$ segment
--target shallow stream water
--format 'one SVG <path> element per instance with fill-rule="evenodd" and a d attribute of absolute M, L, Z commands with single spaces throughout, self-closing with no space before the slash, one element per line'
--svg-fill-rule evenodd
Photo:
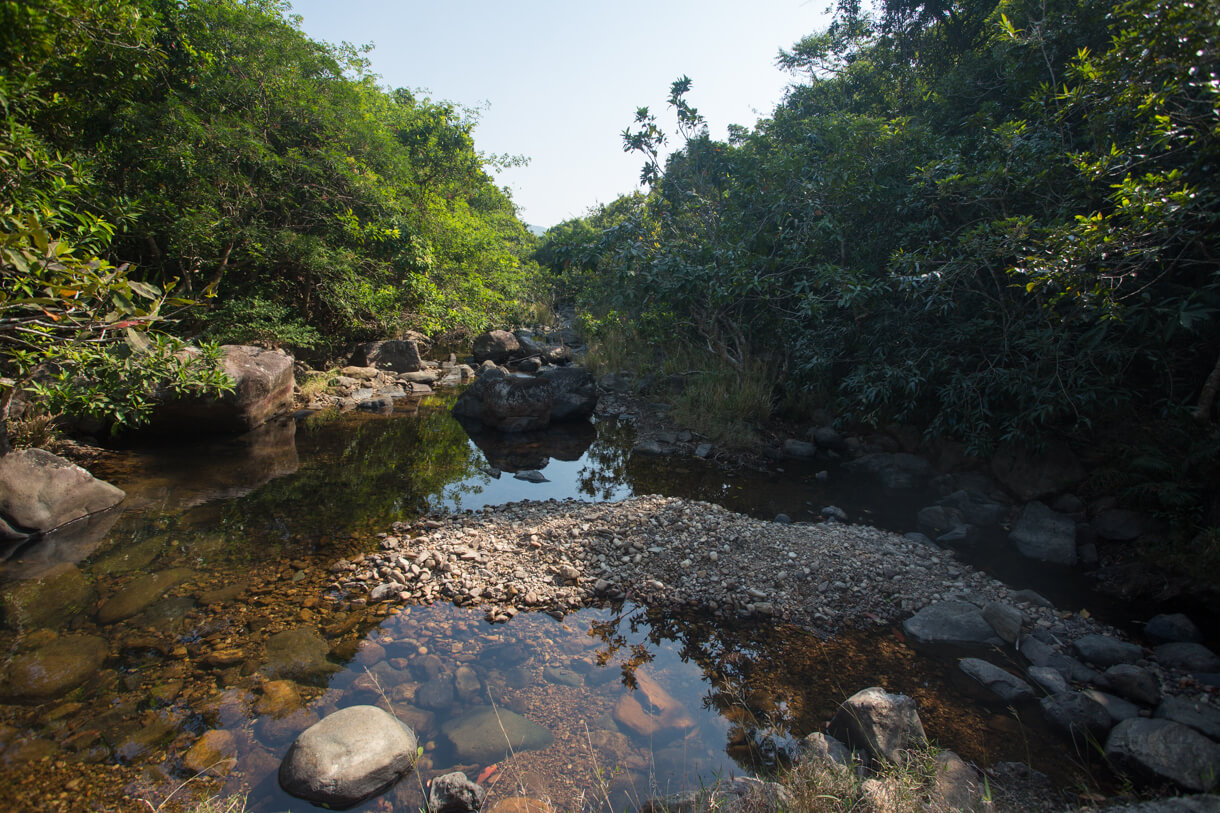
<path fill-rule="evenodd" d="M 457 769 L 492 788 L 487 809 L 512 796 L 548 800 L 556 809 L 636 807 L 650 796 L 696 787 L 722 776 L 764 772 L 788 758 L 797 739 L 822 728 L 844 697 L 873 684 L 915 696 L 929 736 L 984 766 L 1004 759 L 1031 763 L 1065 785 L 1088 780 L 1089 763 L 1043 732 L 1031 713 L 983 704 L 958 680 L 953 658 L 913 652 L 892 627 L 823 639 L 780 625 L 712 626 L 703 619 L 666 616 L 629 605 L 582 610 L 559 620 L 542 613 L 520 613 L 509 624 L 489 625 L 480 611 L 441 604 L 390 611 L 349 606 L 327 595 L 330 562 L 376 548 L 376 533 L 430 511 L 460 511 L 524 499 L 614 500 L 649 492 L 707 500 L 756 516 L 814 520 L 825 504 L 843 508 L 853 520 L 905 531 L 931 495 L 916 491 L 884 492 L 865 477 L 785 463 L 768 472 L 731 471 L 704 460 L 632 457 L 632 427 L 616 423 L 582 424 L 513 439 L 468 432 L 449 415 L 447 399 L 400 402 L 392 416 L 352 413 L 283 421 L 233 441 L 127 448 L 94 472 L 128 491 L 124 510 L 74 537 L 32 547 L 0 567 L 7 612 L 0 640 L 8 665 L 0 677 L 0 781 L 21 789 L 13 799 L 47 809 L 86 809 L 123 796 L 137 810 L 140 798 L 156 803 L 197 769 L 224 776 L 226 790 L 249 789 L 251 811 L 315 810 L 279 790 L 275 771 L 293 737 L 332 710 L 359 703 L 390 705 L 416 732 L 424 751 L 416 774 L 357 810 L 419 810 L 428 778 Z M 1067 608 L 1081 603 L 1081 586 L 1074 576 L 994 555 L 977 562 L 1016 587 L 1034 587 Z M 487 746 L 493 728 L 522 726 L 514 754 Z M 632 702 L 667 721 L 654 731 L 631 726 Z M 76 772 L 78 783 L 112 782 L 109 797 L 96 787 L 61 791 Z M 221 746 L 213 755 L 192 747 L 210 729 Z M 508 472 L 539 469 L 548 482 L 526 483 Z M 82 804 L 79 793 L 97 792 L 96 804 Z"/>

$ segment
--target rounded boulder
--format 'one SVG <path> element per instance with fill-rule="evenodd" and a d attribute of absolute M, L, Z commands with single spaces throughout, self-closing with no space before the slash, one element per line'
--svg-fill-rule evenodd
<path fill-rule="evenodd" d="M 331 714 L 301 733 L 293 743 L 279 768 L 279 783 L 286 792 L 316 804 L 337 808 L 353 806 L 386 790 L 412 770 L 417 756 L 417 739 L 409 727 L 380 708 L 365 705 L 345 708 Z"/>

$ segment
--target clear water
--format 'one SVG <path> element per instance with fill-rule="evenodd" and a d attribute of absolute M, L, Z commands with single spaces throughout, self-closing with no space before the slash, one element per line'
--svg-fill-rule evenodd
<path fill-rule="evenodd" d="M 376 533 L 429 511 L 459 511 L 524 499 L 618 500 L 634 494 L 661 493 L 713 501 L 759 516 L 815 517 L 822 506 L 835 503 L 856 519 L 903 531 L 927 494 L 888 494 L 838 471 L 821 481 L 812 467 L 788 466 L 766 473 L 731 472 L 703 460 L 631 457 L 632 429 L 614 424 L 583 425 L 512 439 L 466 432 L 440 399 L 401 404 L 394 415 L 320 415 L 270 426 L 241 440 L 128 448 L 94 472 L 128 491 L 126 510 L 76 537 L 23 551 L 0 570 L 7 592 L 62 576 L 66 566 L 90 593 L 49 622 L 25 622 L 10 614 L 0 640 L 11 661 L 69 634 L 104 640 L 107 654 L 98 669 L 59 697 L 5 701 L 0 707 L 0 780 L 21 788 L 13 804 L 79 810 L 54 792 L 79 766 L 118 766 L 105 775 L 117 794 L 156 800 L 191 774 L 190 749 L 205 730 L 227 731 L 225 752 L 238 760 L 223 780 L 227 789 L 249 788 L 252 811 L 314 809 L 280 790 L 274 774 L 292 738 L 329 711 L 359 703 L 389 705 L 417 731 L 424 752 L 417 774 L 358 810 L 419 809 L 423 781 L 453 769 L 492 788 L 490 802 L 515 796 L 550 800 L 557 808 L 635 806 L 651 795 L 687 789 L 726 775 L 766 771 L 784 760 L 797 739 L 824 726 L 843 697 L 875 684 L 915 696 L 931 737 L 983 765 L 1006 758 L 1032 762 L 1066 781 L 1073 771 L 1061 748 L 1027 718 L 978 702 L 957 680 L 953 662 L 917 655 L 889 628 L 822 641 L 791 627 L 733 628 L 621 606 L 583 610 L 560 621 L 542 613 L 522 613 L 507 624 L 490 626 L 479 610 L 436 605 L 389 614 L 347 607 L 326 597 L 330 562 L 376 548 Z M 551 733 L 551 744 L 525 753 L 473 756 L 460 750 L 444 727 L 473 712 L 492 708 L 521 715 Z M 313 671 L 297 676 L 295 697 L 272 704 L 265 643 L 284 630 L 305 630 L 315 643 Z M 180 574 L 133 615 L 106 623 L 106 603 L 152 574 Z M 662 723 L 649 732 L 627 723 L 632 701 Z M 530 483 L 511 476 L 516 469 L 540 470 L 548 482 Z"/>

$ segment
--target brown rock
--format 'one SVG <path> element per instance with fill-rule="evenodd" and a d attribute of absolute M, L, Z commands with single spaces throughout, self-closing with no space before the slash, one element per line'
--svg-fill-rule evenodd
<path fill-rule="evenodd" d="M 184 767 L 196 774 L 210 772 L 221 775 L 227 774 L 235 765 L 237 746 L 233 733 L 220 729 L 206 731 L 186 753 L 183 758 Z"/>

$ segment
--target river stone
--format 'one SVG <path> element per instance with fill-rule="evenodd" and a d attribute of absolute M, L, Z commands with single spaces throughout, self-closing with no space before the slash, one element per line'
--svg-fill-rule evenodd
<path fill-rule="evenodd" d="M 966 645 L 987 643 L 995 638 L 994 631 L 984 618 L 980 609 L 969 603 L 958 601 L 946 601 L 926 606 L 902 624 L 907 637 L 916 643 L 928 645 Z"/>
<path fill-rule="evenodd" d="M 1114 724 L 1140 715 L 1140 708 L 1135 704 L 1115 695 L 1100 691 L 1094 688 L 1085 688 L 1081 692 L 1105 708 L 1110 716 L 1111 722 Z"/>
<path fill-rule="evenodd" d="M 1168 719 L 1188 726 L 1213 739 L 1220 740 L 1220 708 L 1210 705 L 1178 697 L 1166 696 L 1158 706 L 1154 714 L 1156 718 Z"/>
<path fill-rule="evenodd" d="M 1099 742 L 1111 728 L 1112 720 L 1109 711 L 1095 700 L 1082 693 L 1071 691 L 1045 697 L 1039 702 L 1049 727 L 1083 745 L 1090 740 Z"/>
<path fill-rule="evenodd" d="M 1143 658 L 1143 651 L 1140 646 L 1120 640 L 1110 636 L 1099 634 L 1088 634 L 1072 642 L 1073 649 L 1086 661 L 1103 668 L 1122 663 L 1131 664 Z"/>
<path fill-rule="evenodd" d="M 1201 644 L 1193 642 L 1175 642 L 1160 645 L 1154 648 L 1155 659 L 1164 666 L 1191 672 L 1207 673 L 1220 672 L 1220 658 L 1209 649 Z"/>
<path fill-rule="evenodd" d="M 40 703 L 62 696 L 83 683 L 95 674 L 107 657 L 109 645 L 103 638 L 87 635 L 70 635 L 54 639 L 36 649 L 13 656 L 7 668 L 0 676 L 0 697 L 7 701 Z"/>
<path fill-rule="evenodd" d="M 47 532 L 73 521 L 118 505 L 125 497 L 125 492 L 112 485 L 95 478 L 85 469 L 42 449 L 21 449 L 0 456 L 0 540 L 21 541 L 39 533 Z"/>
<path fill-rule="evenodd" d="M 1220 779 L 1220 746 L 1187 726 L 1165 719 L 1134 718 L 1118 723 L 1105 742 L 1105 757 L 1120 771 L 1129 773 L 1136 779 L 1154 783 L 1168 780 L 1190 791 L 1211 791 Z"/>
<path fill-rule="evenodd" d="M 6 624 L 15 628 L 58 628 L 93 604 L 95 597 L 93 586 L 75 564 L 65 562 L 54 566 L 38 578 L 16 583 L 8 587 L 0 596 Z"/>
<path fill-rule="evenodd" d="M 131 582 L 104 602 L 98 609 L 97 619 L 100 624 L 111 624 L 138 614 L 161 598 L 167 590 L 175 585 L 188 580 L 195 575 L 192 570 L 185 568 L 174 568 L 144 576 Z"/>
<path fill-rule="evenodd" d="M 983 609 L 983 617 L 990 625 L 998 637 L 1007 643 L 1011 644 L 1017 641 L 1025 621 L 1024 616 L 1020 610 L 1002 602 L 991 601 Z"/>
<path fill-rule="evenodd" d="M 290 794 L 321 805 L 340 808 L 352 806 L 385 791 L 414 768 L 418 745 L 414 733 L 399 720 L 377 707 L 362 705 L 344 708 L 329 715 L 300 734 L 293 743 L 280 766 L 278 776 L 281 787 Z"/>
<path fill-rule="evenodd" d="M 229 731 L 215 728 L 204 733 L 186 753 L 183 757 L 183 767 L 195 774 L 210 772 L 218 774 L 227 774 L 236 762 L 237 745 L 234 735 Z"/>
<path fill-rule="evenodd" d="M 267 677 L 314 683 L 339 670 L 338 666 L 330 662 L 327 657 L 330 647 L 312 628 L 296 627 L 274 634 L 267 639 L 264 648 L 266 663 L 261 670 Z"/>
<path fill-rule="evenodd" d="M 1145 624 L 1145 635 L 1154 643 L 1197 642 L 1201 640 L 1201 634 L 1197 626 L 1185 615 L 1180 613 L 1156 615 Z"/>
<path fill-rule="evenodd" d="M 550 732 L 520 715 L 503 708 L 483 708 L 442 724 L 442 731 L 454 746 L 461 762 L 487 764 L 498 762 L 510 753 L 542 749 L 550 746 L 554 738 Z"/>
<path fill-rule="evenodd" d="M 539 372 L 539 377 L 550 385 L 552 393 L 551 421 L 579 420 L 586 418 L 593 414 L 596 409 L 598 398 L 596 381 L 591 373 L 582 367 L 568 366 L 570 367 L 549 367 Z"/>
<path fill-rule="evenodd" d="M 871 687 L 855 694 L 843 702 L 830 724 L 829 733 L 843 741 L 852 748 L 864 750 L 874 759 L 880 761 L 898 762 L 906 750 L 924 745 L 926 736 L 912 698 L 899 694 L 890 694 L 880 687 Z"/>
<path fill-rule="evenodd" d="M 1065 678 L 1059 671 L 1049 666 L 1030 666 L 1027 671 L 1029 678 L 1049 694 L 1055 694 L 1068 691 L 1070 687 Z"/>
<path fill-rule="evenodd" d="M 144 569 L 160 555 L 166 544 L 166 538 L 158 533 L 133 544 L 124 544 L 116 546 L 102 557 L 94 561 L 91 570 L 94 577 L 98 579 L 126 574 Z"/>
<path fill-rule="evenodd" d="M 1161 689 L 1155 676 L 1148 670 L 1129 664 L 1117 664 L 1107 669 L 1103 674 L 1105 682 L 1114 693 L 1128 700 L 1149 706 L 1154 706 L 1161 700 Z"/>
<path fill-rule="evenodd" d="M 447 676 L 442 676 L 425 683 L 418 688 L 415 695 L 415 703 L 423 708 L 437 711 L 447 709 L 455 702 L 455 689 L 452 679 Z"/>
<path fill-rule="evenodd" d="M 821 732 L 814 732 L 802 739 L 799 746 L 802 759 L 812 759 L 827 764 L 833 765 L 850 766 L 854 760 L 850 751 L 842 742 L 837 739 Z"/>
<path fill-rule="evenodd" d="M 434 813 L 473 813 L 481 808 L 487 794 L 486 790 L 478 784 L 469 780 L 464 772 L 451 772 L 431 780 L 429 791 L 429 812 Z"/>
<path fill-rule="evenodd" d="M 394 339 L 366 343 L 358 346 L 350 361 L 351 365 L 359 367 L 370 367 L 402 373 L 419 372 L 422 368 L 422 362 L 417 344 L 409 340 Z"/>
<path fill-rule="evenodd" d="M 972 493 L 964 489 L 959 489 L 938 501 L 939 505 L 955 508 L 959 512 L 966 523 L 973 525 L 985 527 L 991 527 L 999 524 L 1009 509 L 1000 503 L 988 500 L 980 495 Z"/>
<path fill-rule="evenodd" d="M 487 426 L 506 432 L 523 432 L 544 429 L 550 424 L 553 401 L 552 389 L 547 382 L 538 378 L 510 376 L 497 380 L 480 379 L 479 383 L 487 382 L 483 387 L 481 415 L 480 420 Z"/>
<path fill-rule="evenodd" d="M 777 782 L 748 777 L 737 777 L 729 779 L 721 779 L 697 789 L 646 800 L 639 809 L 640 813 L 703 813 L 707 811 L 723 811 L 727 813 L 747 813 L 751 811 L 781 811 L 797 809 L 794 798 L 788 788 Z"/>
<path fill-rule="evenodd" d="M 1016 443 L 1006 443 L 999 448 L 991 464 L 992 473 L 1001 484 L 1023 501 L 1036 500 L 1070 489 L 1084 478 L 1085 472 L 1077 457 L 1066 444 L 1048 440 L 1040 451 L 1032 451 Z"/>
<path fill-rule="evenodd" d="M 547 682 L 574 687 L 578 687 L 583 685 L 584 681 L 582 677 L 571 669 L 565 667 L 546 665 L 543 670 L 543 677 Z"/>
<path fill-rule="evenodd" d="M 254 711 L 259 714 L 276 718 L 283 717 L 301 707 L 301 697 L 296 684 L 289 680 L 272 680 L 264 683 L 261 688 L 262 694 L 254 706 Z"/>
<path fill-rule="evenodd" d="M 946 750 L 938 753 L 935 759 L 935 774 L 930 792 L 930 810 L 942 810 L 957 813 L 979 813 L 993 809 L 991 805 L 984 802 L 983 789 L 980 785 L 978 774 L 953 751 Z"/>
<path fill-rule="evenodd" d="M 520 351 L 520 343 L 517 337 L 508 331 L 494 330 L 479 335 L 473 341 L 473 355 L 476 363 L 481 363 L 486 360 L 490 360 L 497 364 L 503 364 Z"/>
<path fill-rule="evenodd" d="M 976 658 L 965 658 L 959 664 L 959 669 L 1004 703 L 1014 703 L 1035 696 L 1032 687 L 1026 682 L 990 662 Z"/>
<path fill-rule="evenodd" d="M 931 537 L 939 537 L 953 530 L 964 527 L 965 523 L 960 511 L 952 507 L 936 505 L 920 509 L 917 515 L 917 523 L 922 532 Z"/>
<path fill-rule="evenodd" d="M 1021 554 L 1027 557 L 1063 565 L 1074 565 L 1077 561 L 1076 538 L 1076 523 L 1071 517 L 1054 512 L 1043 503 L 1035 501 L 1029 503 L 1023 508 L 1009 537 Z"/>
<path fill-rule="evenodd" d="M 184 395 L 159 392 L 148 426 L 154 431 L 196 435 L 202 433 L 244 433 L 260 426 L 270 419 L 291 409 L 295 382 L 293 357 L 283 351 L 242 345 L 226 345 L 221 348 L 220 367 L 235 383 L 235 389 L 218 397 L 195 394 Z M 196 356 L 199 351 L 190 348 L 187 353 Z"/>

